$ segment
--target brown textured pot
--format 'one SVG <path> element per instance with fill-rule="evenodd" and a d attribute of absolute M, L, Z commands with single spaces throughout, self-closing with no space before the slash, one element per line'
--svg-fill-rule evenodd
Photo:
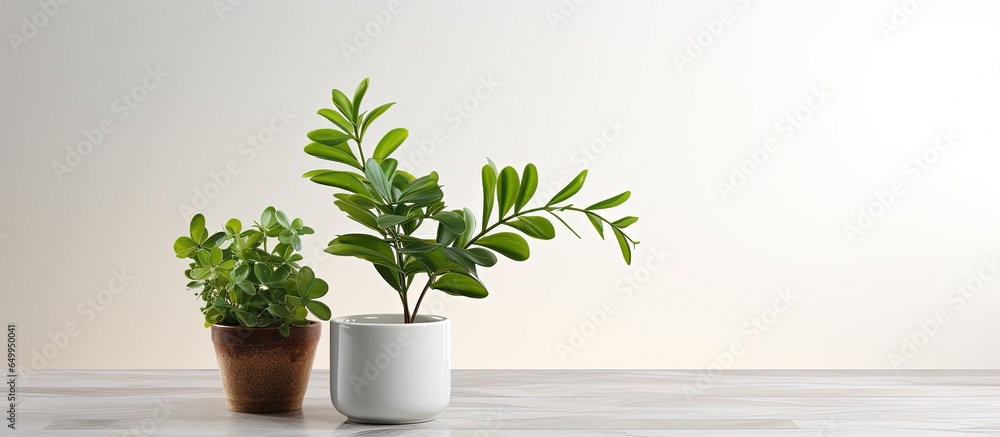
<path fill-rule="evenodd" d="M 286 412 L 301 409 L 308 383 L 317 344 L 322 334 L 322 324 L 311 320 L 309 327 L 292 327 L 288 337 L 282 337 L 277 328 L 249 328 L 238 326 L 211 325 L 211 335 L 215 349 L 228 409 L 235 412 L 262 413 Z"/>

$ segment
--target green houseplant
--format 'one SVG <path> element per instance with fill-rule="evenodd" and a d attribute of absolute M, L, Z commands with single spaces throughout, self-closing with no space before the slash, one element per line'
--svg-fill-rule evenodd
<path fill-rule="evenodd" d="M 302 235 L 312 234 L 313 230 L 297 219 L 290 220 L 284 212 L 268 206 L 257 221 L 247 229 L 235 218 L 225 222 L 224 230 L 209 234 L 203 215 L 197 214 L 191 220 L 189 234 L 176 239 L 173 247 L 175 256 L 189 260 L 189 267 L 184 273 L 190 281 L 188 285 L 204 303 L 202 309 L 206 327 L 210 327 L 229 410 L 242 412 L 277 412 L 295 410 L 301 407 L 322 325 L 307 318 L 310 313 L 322 320 L 330 320 L 330 308 L 318 300 L 328 292 L 328 285 L 307 266 L 299 266 Z"/>
<path fill-rule="evenodd" d="M 340 189 L 334 204 L 352 219 L 370 229 L 368 234 L 356 233 L 341 235 L 329 243 L 326 252 L 336 255 L 357 257 L 372 263 L 385 282 L 399 295 L 406 324 L 413 322 L 423 298 L 429 289 L 472 298 L 485 298 L 489 292 L 478 278 L 477 269 L 496 265 L 496 252 L 515 261 L 527 260 L 531 251 L 524 236 L 545 240 L 555 238 L 555 229 L 549 216 L 580 237 L 560 215 L 568 212 L 584 215 L 603 239 L 608 231 L 613 234 L 627 263 L 631 262 L 631 251 L 637 243 L 623 231 L 638 219 L 630 215 L 613 221 L 605 218 L 602 211 L 622 204 L 631 196 L 629 190 L 583 208 L 566 202 L 582 189 L 588 172 L 584 169 L 569 184 L 541 206 L 527 208 L 539 184 L 536 166 L 528 163 L 520 174 L 510 165 L 499 170 L 492 161 L 482 167 L 483 202 L 480 227 L 474 213 L 468 208 L 447 210 L 437 172 L 418 177 L 398 169 L 398 161 L 390 157 L 409 135 L 405 128 L 392 129 L 381 138 L 367 160 L 363 143 L 370 125 L 395 103 L 387 103 L 365 112 L 359 110 L 369 84 L 366 78 L 355 90 L 353 101 L 338 89 L 331 92 L 335 109 L 322 109 L 317 112 L 335 126 L 309 132 L 305 152 L 315 157 L 347 166 L 347 170 L 313 170 L 303 175 L 311 181 Z M 427 222 L 436 226 L 436 239 L 413 236 Z M 417 284 L 421 292 L 411 309 L 409 291 Z M 417 277 L 426 278 L 420 286 Z"/>
<path fill-rule="evenodd" d="M 342 234 L 331 241 L 325 251 L 334 255 L 360 258 L 372 264 L 386 284 L 397 293 L 402 306 L 401 318 L 384 315 L 352 316 L 334 319 L 331 350 L 332 384 L 351 385 L 355 390 L 330 387 L 335 406 L 348 417 L 363 422 L 403 423 L 431 418 L 447 405 L 447 375 L 401 375 L 398 380 L 437 379 L 443 381 L 430 388 L 415 383 L 392 386 L 383 380 L 361 382 L 354 376 L 363 371 L 363 361 L 379 355 L 379 349 L 361 350 L 349 345 L 382 343 L 397 334 L 412 338 L 418 334 L 399 327 L 373 329 L 371 325 L 421 325 L 420 332 L 425 335 L 433 325 L 448 322 L 437 316 L 421 318 L 418 311 L 429 289 L 471 298 L 487 297 L 488 289 L 479 279 L 478 270 L 496 265 L 498 254 L 518 262 L 530 258 L 529 246 L 525 237 L 546 240 L 556 237 L 552 218 L 579 237 L 562 216 L 575 213 L 586 217 L 602 238 L 612 233 L 627 264 L 636 243 L 624 230 L 638 219 L 630 215 L 611 221 L 604 216 L 605 210 L 623 204 L 631 194 L 627 191 L 583 208 L 568 202 L 582 189 L 588 173 L 582 170 L 572 181 L 550 199 L 537 206 L 529 206 L 540 180 L 535 165 L 528 163 L 520 173 L 510 165 L 499 169 L 491 160 L 481 168 L 483 199 L 479 220 L 470 208 L 447 208 L 437 172 L 417 176 L 401 170 L 392 155 L 408 136 L 407 129 L 398 128 L 387 131 L 370 151 L 365 149 L 365 140 L 371 125 L 395 103 L 387 103 L 363 112 L 361 105 L 370 81 L 364 79 L 350 98 L 336 88 L 331 92 L 334 109 L 324 108 L 317 112 L 334 126 L 310 131 L 306 154 L 341 165 L 340 169 L 311 170 L 303 175 L 311 181 L 338 189 L 333 203 L 351 219 L 366 227 L 369 232 Z M 412 352 L 396 360 L 409 360 L 406 365 L 393 364 L 383 372 L 406 373 L 408 368 L 429 368 L 422 355 L 433 361 L 447 354 L 448 348 L 429 343 L 407 348 Z M 431 227 L 435 236 L 425 239 L 419 231 Z M 393 415 L 375 409 L 407 412 Z M 437 364 L 447 370 L 447 362 Z"/>

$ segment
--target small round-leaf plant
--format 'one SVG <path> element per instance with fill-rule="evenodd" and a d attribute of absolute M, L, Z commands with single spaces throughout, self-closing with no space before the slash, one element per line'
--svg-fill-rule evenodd
<path fill-rule="evenodd" d="M 584 215 L 603 239 L 608 232 L 614 235 L 626 263 L 630 263 L 632 251 L 637 243 L 623 231 L 639 219 L 631 215 L 613 221 L 604 217 L 604 210 L 621 205 L 631 196 L 627 191 L 586 207 L 579 207 L 566 202 L 581 190 L 588 174 L 585 169 L 548 201 L 539 206 L 529 205 L 537 189 L 539 178 L 535 165 L 528 163 L 520 174 L 511 166 L 500 169 L 490 160 L 482 168 L 483 202 L 480 227 L 474 212 L 467 208 L 448 209 L 445 204 L 438 174 L 434 172 L 418 177 L 397 168 L 399 162 L 389 156 L 407 139 L 408 131 L 402 128 L 391 129 L 379 140 L 367 159 L 363 142 L 370 125 L 395 103 L 387 103 L 364 112 L 360 105 L 370 82 L 365 78 L 349 99 L 341 90 L 332 90 L 333 109 L 320 109 L 317 113 L 332 123 L 333 127 L 310 131 L 307 135 L 311 142 L 304 149 L 307 154 L 346 166 L 347 170 L 313 170 L 302 175 L 314 182 L 339 189 L 334 204 L 351 218 L 372 232 L 344 234 L 331 241 L 325 251 L 334 255 L 356 257 L 372 263 L 384 281 L 399 294 L 406 324 L 414 322 L 423 298 L 430 288 L 450 294 L 474 298 L 487 297 L 488 290 L 479 279 L 477 269 L 497 264 L 497 253 L 518 262 L 529 258 L 529 245 L 522 235 L 546 241 L 555 237 L 555 228 L 548 217 L 552 217 L 579 238 L 579 234 L 564 220 L 563 215 L 571 213 Z M 425 278 L 415 304 L 411 310 L 409 293 L 418 277 Z M 427 232 L 416 232 L 425 224 L 436 225 L 436 238 L 420 238 Z"/>
<path fill-rule="evenodd" d="M 191 290 L 201 290 L 195 293 L 206 303 L 201 309 L 207 327 L 213 324 L 252 327 L 279 327 L 280 334 L 287 337 L 291 327 L 302 327 L 309 324 L 307 318 L 310 313 L 323 321 L 331 319 L 331 311 L 328 306 L 317 300 L 328 292 L 328 283 L 317 277 L 309 266 L 299 266 L 301 245 L 300 236 L 314 233 L 298 219 L 289 220 L 285 213 L 269 206 L 249 229 L 243 230 L 242 223 L 234 218 L 226 222 L 223 230 L 209 235 L 203 215 L 197 214 L 191 219 L 189 235 L 178 237 L 173 246 L 176 257 L 190 260 L 189 268 L 183 273 L 190 281 L 186 287 Z M 277 243 L 269 246 L 270 239 L 277 239 Z"/>

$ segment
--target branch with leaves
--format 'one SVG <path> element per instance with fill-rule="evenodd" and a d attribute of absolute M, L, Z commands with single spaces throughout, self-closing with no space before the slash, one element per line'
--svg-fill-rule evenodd
<path fill-rule="evenodd" d="M 371 230 L 371 234 L 354 233 L 341 235 L 331 241 L 325 251 L 334 255 L 356 257 L 371 263 L 386 283 L 398 293 L 406 322 L 412 323 L 427 292 L 432 289 L 459 296 L 483 298 L 489 293 L 479 278 L 478 267 L 493 267 L 497 262 L 496 252 L 518 262 L 530 258 L 529 245 L 523 236 L 544 240 L 555 238 L 555 228 L 546 215 L 552 216 L 579 238 L 578 234 L 562 216 L 569 213 L 585 215 L 603 239 L 607 230 L 614 234 L 626 263 L 631 263 L 631 253 L 637 243 L 623 231 L 639 219 L 629 216 L 612 221 L 605 218 L 600 211 L 621 205 L 631 196 L 628 191 L 584 208 L 565 203 L 582 189 L 588 173 L 583 171 L 543 206 L 527 208 L 538 187 L 537 168 L 529 163 L 520 174 L 511 166 L 498 170 L 491 160 L 482 169 L 483 200 L 482 223 L 478 228 L 475 214 L 467 208 L 448 210 L 445 204 L 437 172 L 418 177 L 399 169 L 397 161 L 389 156 L 407 139 L 408 131 L 402 128 L 392 129 L 382 136 L 367 160 L 362 143 L 371 123 L 395 103 L 388 103 L 366 112 L 359 109 L 370 82 L 366 79 L 356 88 L 352 100 L 336 88 L 331 92 L 335 109 L 322 109 L 317 112 L 336 127 L 311 131 L 307 136 L 312 142 L 305 146 L 305 152 L 315 157 L 348 166 L 349 170 L 313 170 L 302 175 L 314 182 L 339 189 L 334 204 L 351 219 Z M 409 293 L 417 277 L 426 278 L 411 311 Z M 436 238 L 418 238 L 415 233 L 427 223 L 436 227 Z M 503 225 L 516 232 L 500 230 Z"/>

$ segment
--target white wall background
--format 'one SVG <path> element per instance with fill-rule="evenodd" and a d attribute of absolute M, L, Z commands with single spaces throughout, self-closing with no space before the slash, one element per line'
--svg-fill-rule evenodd
<path fill-rule="evenodd" d="M 408 127 L 412 135 L 400 152 L 420 171 L 439 170 L 451 205 L 479 209 L 479 168 L 488 156 L 501 165 L 538 164 L 544 183 L 586 167 L 592 172 L 580 199 L 598 200 L 631 188 L 634 197 L 620 212 L 642 217 L 631 230 L 642 242 L 632 267 L 623 266 L 613 242 L 601 242 L 584 221 L 575 221 L 586 237 L 534 243 L 529 263 L 506 262 L 482 274 L 493 294 L 487 299 L 424 302 L 454 320 L 454 366 L 461 368 L 705 368 L 713 363 L 740 368 L 997 368 L 1000 282 L 983 262 L 999 252 L 1000 114 L 1000 3 L 984 1 L 844 1 L 823 3 L 786 1 L 590 2 L 402 2 L 392 14 L 386 2 L 244 2 L 227 11 L 219 2 L 76 1 L 55 8 L 32 1 L 2 2 L 0 25 L 9 45 L 0 48 L 3 146 L 0 164 L 0 263 L 3 280 L 2 322 L 17 322 L 22 364 L 38 368 L 214 368 L 211 344 L 170 243 L 187 228 L 180 209 L 206 190 L 212 197 L 200 208 L 215 227 L 231 217 L 254 218 L 265 205 L 278 205 L 320 231 L 305 244 L 313 266 L 334 286 L 327 300 L 336 315 L 399 311 L 395 296 L 362 261 L 325 256 L 320 249 L 333 235 L 359 230 L 332 205 L 331 191 L 299 178 L 300 173 L 323 165 L 301 151 L 307 131 L 327 124 L 314 110 L 329 106 L 329 91 L 371 77 L 368 103 L 399 102 L 373 129 Z M 897 181 L 903 191 L 852 244 L 843 228 Z M 67 174 L 52 169 L 106 117 L 112 130 Z M 750 152 L 768 156 L 733 194 L 723 197 L 717 186 L 747 161 Z M 940 128 L 960 135 L 943 153 L 932 149 Z M 295 116 L 270 139 L 267 129 L 276 110 Z M 103 293 L 115 271 L 132 277 L 118 294 Z M 153 90 L 139 90 L 149 67 L 167 73 Z M 586 321 L 607 302 L 616 308 L 596 330 Z M 231 164 L 240 170 L 217 192 L 208 185 Z M 260 133 L 266 146 L 252 157 L 240 143 Z M 613 141 L 599 141 L 609 119 L 625 125 Z M 423 153 L 415 141 L 429 139 L 437 128 L 445 137 Z M 815 86 L 833 95 L 804 110 Z M 482 79 L 499 83 L 493 92 L 474 97 Z M 146 97 L 125 113 L 122 93 Z M 792 130 L 780 121 L 797 111 L 804 121 Z M 659 250 L 671 255 L 660 269 L 648 269 Z M 779 290 L 791 290 L 791 305 L 775 304 Z M 456 122 L 454 104 L 476 107 Z M 687 51 L 693 61 L 679 68 L 674 55 Z M 917 172 L 911 160 L 925 154 L 929 165 Z M 315 366 L 328 367 L 325 339 Z M 954 288 L 962 283 L 980 291 L 963 296 Z M 741 347 L 732 361 L 725 354 L 735 341 Z M 899 26 L 885 36 L 880 21 Z M 359 52 L 345 57 L 344 44 L 353 44 Z M 770 138 L 777 151 L 760 152 Z M 365 28 L 376 36 L 356 41 Z M 376 26 L 373 14 L 392 19 Z M 559 354 L 560 342 L 574 352 Z"/>

